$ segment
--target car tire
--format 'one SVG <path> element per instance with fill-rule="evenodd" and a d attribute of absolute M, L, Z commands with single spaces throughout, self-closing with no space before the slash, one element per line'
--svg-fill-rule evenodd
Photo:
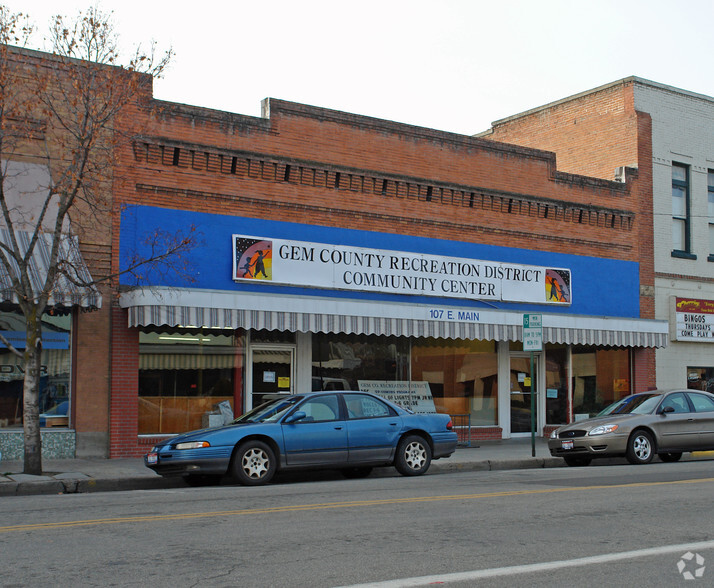
<path fill-rule="evenodd" d="M 680 460 L 682 456 L 682 452 L 671 452 L 669 453 L 662 453 L 658 454 L 661 461 L 664 462 L 676 462 Z"/>
<path fill-rule="evenodd" d="M 567 465 L 571 467 L 582 467 L 589 466 L 592 460 L 592 458 L 584 456 L 572 456 L 568 457 L 565 457 L 564 460 Z"/>
<path fill-rule="evenodd" d="M 188 475 L 184 477 L 185 482 L 190 486 L 195 487 L 202 487 L 214 485 L 218 485 L 220 483 L 222 476 L 218 475 L 202 475 L 194 474 L 192 475 Z"/>
<path fill-rule="evenodd" d="M 232 471 L 235 478 L 241 485 L 255 486 L 268 483 L 273 477 L 276 471 L 277 467 L 276 457 L 273 451 L 266 443 L 256 440 L 251 440 L 241 444 L 234 455 Z"/>
<path fill-rule="evenodd" d="M 423 474 L 428 470 L 431 462 L 432 456 L 430 445 L 423 437 L 416 435 L 410 435 L 402 438 L 397 447 L 396 455 L 394 465 L 398 472 L 405 476 L 415 476 Z"/>
<path fill-rule="evenodd" d="M 370 475 L 372 471 L 373 467 L 352 467 L 350 468 L 345 468 L 341 469 L 341 472 L 344 477 L 348 479 L 357 479 L 364 478 Z"/>
<path fill-rule="evenodd" d="M 629 462 L 636 465 L 650 463 L 655 455 L 655 449 L 652 435 L 646 431 L 642 430 L 637 430 L 629 438 L 627 446 L 626 457 Z"/>

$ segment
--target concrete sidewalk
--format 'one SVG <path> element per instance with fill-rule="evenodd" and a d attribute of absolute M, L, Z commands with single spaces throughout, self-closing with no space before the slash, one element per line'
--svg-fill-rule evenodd
<path fill-rule="evenodd" d="M 40 494 L 49 494 L 185 487 L 186 483 L 180 478 L 163 478 L 144 466 L 142 458 L 101 459 L 78 459 L 43 460 L 44 476 L 23 475 L 23 463 L 19 461 L 0 461 L 0 496 L 14 496 Z M 531 439 L 475 442 L 469 447 L 459 446 L 451 457 L 433 461 L 429 473 L 444 473 L 466 471 L 553 467 L 564 466 L 563 459 L 550 457 L 545 439 L 536 439 L 536 457 L 532 456 Z"/>
<path fill-rule="evenodd" d="M 43 460 L 45 474 L 41 477 L 22 474 L 23 464 L 19 461 L 0 461 L 0 496 L 17 496 L 43 494 L 55 494 L 186 487 L 186 483 L 180 478 L 163 478 L 144 466 L 142 458 L 102 459 Z M 459 446 L 451 457 L 434 461 L 429 469 L 430 474 L 496 470 L 565 467 L 564 460 L 550 456 L 546 439 L 536 438 L 534 458 L 531 438 L 506 440 L 474 442 L 471 447 Z M 714 452 L 695 454 L 685 454 L 682 459 L 714 459 Z M 395 473 L 392 468 L 378 468 L 375 472 Z"/>

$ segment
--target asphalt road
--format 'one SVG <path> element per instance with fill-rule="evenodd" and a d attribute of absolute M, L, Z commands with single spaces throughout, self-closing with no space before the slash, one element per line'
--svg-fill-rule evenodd
<path fill-rule="evenodd" d="M 387 587 L 444 584 L 451 586 L 690 586 L 714 584 L 714 510 L 711 491 L 714 480 L 712 461 L 640 466 L 627 465 L 458 473 L 409 478 L 396 476 L 347 481 L 324 473 L 317 482 L 293 476 L 266 487 L 252 488 L 237 486 L 3 498 L 0 503 L 0 586 L 217 586 L 336 587 L 370 583 Z"/>

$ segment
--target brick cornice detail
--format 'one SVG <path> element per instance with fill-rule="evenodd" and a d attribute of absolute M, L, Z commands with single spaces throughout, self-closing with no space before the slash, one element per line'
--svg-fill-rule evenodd
<path fill-rule="evenodd" d="M 133 147 L 135 160 L 143 163 L 156 164 L 176 169 L 187 169 L 286 184 L 311 185 L 315 187 L 380 194 L 386 197 L 404 197 L 437 204 L 449 204 L 473 208 L 506 209 L 508 213 L 523 213 L 564 221 L 595 225 L 604 228 L 629 231 L 633 228 L 635 213 L 630 210 L 574 202 L 453 183 L 433 181 L 425 178 L 393 174 L 387 174 L 372 170 L 354 168 L 242 150 L 224 150 L 186 142 L 165 140 L 155 137 L 136 137 Z M 600 180 L 600 186 L 625 197 L 628 188 L 626 184 Z M 575 184 L 594 179 L 581 176 L 568 175 Z"/>
<path fill-rule="evenodd" d="M 440 220 L 417 218 L 366 211 L 355 212 L 351 209 L 344 209 L 291 202 L 277 201 L 257 197 L 192 190 L 138 183 L 135 190 L 140 193 L 167 196 L 173 198 L 185 198 L 190 200 L 203 199 L 212 199 L 217 201 L 239 203 L 251 208 L 259 206 L 269 209 L 276 209 L 288 212 L 309 212 L 313 214 L 323 214 L 331 218 L 338 216 L 345 218 L 349 222 L 353 222 L 356 216 L 361 218 L 384 222 L 390 224 L 414 225 L 435 227 L 442 231 L 460 230 L 504 237 L 519 237 L 565 244 L 575 244 L 603 251 L 621 250 L 629 252 L 632 246 L 609 243 L 604 244 L 598 241 L 565 237 L 548 233 L 535 233 L 531 231 L 518 231 L 465 223 L 458 223 Z"/>

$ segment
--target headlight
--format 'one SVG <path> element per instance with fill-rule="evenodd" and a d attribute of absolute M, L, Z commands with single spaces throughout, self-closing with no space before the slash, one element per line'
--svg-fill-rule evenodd
<path fill-rule="evenodd" d="M 551 432 L 550 437 L 552 439 L 557 439 L 558 437 L 558 429 L 556 429 Z"/>
<path fill-rule="evenodd" d="M 614 432 L 618 429 L 618 424 L 607 424 L 605 425 L 601 425 L 591 430 L 587 435 L 593 436 L 606 434 Z"/>
<path fill-rule="evenodd" d="M 192 449 L 210 447 L 210 443 L 203 441 L 194 441 L 192 442 L 185 442 L 176 444 L 175 449 L 178 450 Z"/>

